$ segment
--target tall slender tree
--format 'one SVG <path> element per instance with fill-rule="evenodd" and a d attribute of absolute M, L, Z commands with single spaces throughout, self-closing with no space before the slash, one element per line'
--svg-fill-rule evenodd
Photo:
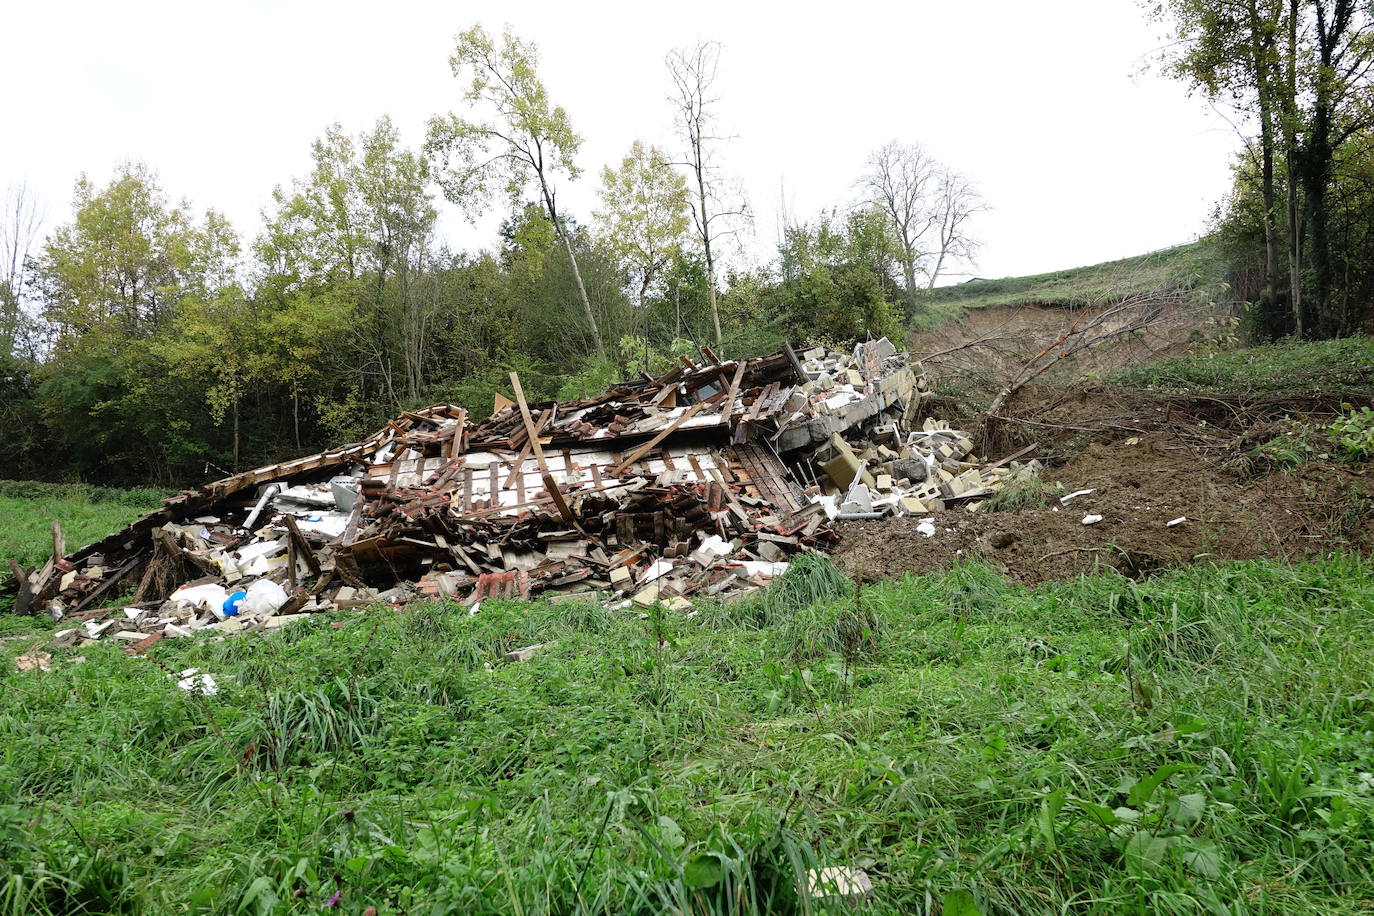
<path fill-rule="evenodd" d="M 1313 65 L 1310 115 L 1297 161 L 1309 238 L 1313 301 L 1302 313 L 1306 336 L 1333 337 L 1341 330 L 1332 299 L 1334 282 L 1328 194 L 1332 181 L 1336 150 L 1349 138 L 1374 123 L 1374 106 L 1369 99 L 1374 90 L 1374 4 L 1366 0 L 1309 0 L 1312 22 Z"/>
<path fill-rule="evenodd" d="M 605 345 L 580 272 L 570 231 L 557 206 L 556 177 L 561 174 L 571 180 L 581 173 L 574 160 L 581 143 L 564 108 L 552 104 L 537 71 L 538 55 L 536 47 L 506 30 L 499 46 L 479 24 L 458 35 L 450 63 L 455 78 L 469 82 L 462 98 L 478 111 L 473 118 L 454 113 L 430 119 L 426 148 L 436 165 L 436 176 L 448 199 L 475 213 L 483 208 L 498 183 L 514 198 L 519 198 L 532 181 L 571 265 L 589 334 L 598 353 L 605 355 Z"/>
<path fill-rule="evenodd" d="M 933 290 L 948 261 L 973 261 L 979 246 L 978 241 L 969 230 L 969 222 L 975 215 L 988 209 L 986 202 L 971 181 L 966 177 L 947 167 L 941 167 L 931 205 L 931 217 L 935 232 L 933 262 L 928 269 L 928 288 Z"/>
<path fill-rule="evenodd" d="M 867 170 L 860 179 L 860 185 L 865 195 L 882 210 L 890 222 L 900 249 L 900 259 L 905 285 L 907 316 L 914 314 L 918 307 L 917 276 L 921 259 L 924 255 L 933 222 L 930 217 L 929 199 L 938 182 L 939 165 L 920 146 L 891 141 L 869 155 Z"/>
<path fill-rule="evenodd" d="M 674 107 L 679 135 L 684 147 L 684 158 L 680 163 L 689 171 L 693 194 L 692 216 L 696 233 L 701 244 L 706 273 L 708 298 L 715 340 L 719 345 L 722 335 L 716 278 L 722 239 L 737 231 L 751 213 L 743 196 L 731 188 L 718 165 L 717 146 L 728 138 L 718 133 L 716 109 L 719 100 L 715 88 L 722 45 L 718 42 L 707 41 L 690 48 L 674 49 L 665 59 L 674 86 L 670 101 Z"/>
<path fill-rule="evenodd" d="M 30 265 L 30 256 L 37 243 L 43 220 L 43 213 L 27 184 L 20 183 L 9 186 L 3 201 L 3 208 L 0 212 L 0 361 L 20 350 L 27 322 L 23 304 Z"/>
<path fill-rule="evenodd" d="M 1291 331 L 1303 337 L 1331 336 L 1340 331 L 1331 300 L 1333 281 L 1328 194 L 1337 150 L 1341 144 L 1374 122 L 1374 106 L 1369 103 L 1374 77 L 1374 7 L 1365 0 L 1162 0 L 1153 6 L 1154 15 L 1170 23 L 1173 39 L 1165 53 L 1166 69 L 1202 91 L 1209 100 L 1229 102 L 1246 117 L 1241 124 L 1258 130 L 1258 152 L 1252 156 L 1260 179 L 1264 239 L 1265 287 L 1260 304 L 1261 324 L 1271 336 Z M 1281 155 L 1285 166 L 1288 293 L 1288 309 L 1280 306 L 1281 262 L 1278 252 L 1278 161 Z M 1303 290 L 1303 278 L 1310 270 L 1311 290 Z"/>

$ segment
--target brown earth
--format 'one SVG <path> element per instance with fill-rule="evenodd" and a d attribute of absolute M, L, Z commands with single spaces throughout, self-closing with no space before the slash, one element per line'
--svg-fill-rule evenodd
<path fill-rule="evenodd" d="M 928 538 L 917 532 L 918 517 L 842 523 L 836 561 L 846 573 L 867 580 L 944 569 L 963 558 L 983 560 L 1025 584 L 1065 579 L 1108 566 L 1134 578 L 1194 560 L 1272 558 L 1290 560 L 1337 550 L 1374 550 L 1374 467 L 1315 461 L 1290 471 L 1264 472 L 1242 458 L 1249 448 L 1272 437 L 1283 425 L 1276 417 L 1313 410 L 1324 416 L 1323 405 L 1269 401 L 1239 404 L 1220 399 L 1163 399 L 1138 395 L 1099 384 L 1028 389 L 1016 403 L 1016 413 L 1027 421 L 983 430 L 984 453 L 992 458 L 1037 440 L 1048 463 L 1041 479 L 1061 483 L 1066 493 L 1093 488 L 1067 505 L 1014 512 L 951 510 L 933 514 L 937 535 Z M 1088 512 L 1104 518 L 1087 527 L 1081 521 Z M 1181 516 L 1188 520 L 1172 528 L 1166 523 Z"/>
<path fill-rule="evenodd" d="M 1108 311 L 1106 306 L 1086 307 L 1022 304 L 968 309 L 959 320 L 910 335 L 907 342 L 911 353 L 929 354 L 920 361 L 930 377 L 938 384 L 976 382 L 1009 375 L 1035 355 L 1055 345 L 1080 319 Z M 1060 377 L 1084 376 L 1139 366 L 1186 353 L 1202 340 L 1224 340 L 1234 331 L 1230 306 L 1192 302 L 1187 296 L 1162 296 L 1157 299 L 1141 299 L 1142 308 L 1158 308 L 1150 322 L 1139 330 L 1111 339 L 1106 345 L 1083 349 L 1055 366 Z M 1094 333 L 1108 333 L 1141 316 L 1138 311 L 1129 309 L 1108 320 Z"/>

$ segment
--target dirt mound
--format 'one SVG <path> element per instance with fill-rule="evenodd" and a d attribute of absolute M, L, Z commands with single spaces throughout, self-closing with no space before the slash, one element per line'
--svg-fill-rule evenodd
<path fill-rule="evenodd" d="M 1219 463 L 1220 450 L 1200 451 L 1194 435 L 1209 435 L 1206 424 L 1180 424 L 1171 429 L 1133 434 L 1127 427 L 1105 441 L 1101 437 L 1042 475 L 1048 481 L 1063 483 L 1066 493 L 1089 488 L 1095 492 L 1074 498 L 1066 506 L 1002 513 L 953 510 L 933 514 L 937 534 L 928 538 L 917 530 L 920 518 L 844 523 L 835 559 L 846 573 L 866 580 L 945 569 L 960 559 L 976 557 L 1026 584 L 1063 579 L 1108 566 L 1134 578 L 1198 559 L 1298 558 L 1339 549 L 1374 549 L 1374 484 L 1369 469 L 1311 462 L 1296 470 L 1249 479 Z M 1102 515 L 1100 523 L 1083 525 L 1086 514 Z M 1168 522 L 1181 516 L 1188 520 L 1169 528 Z"/>

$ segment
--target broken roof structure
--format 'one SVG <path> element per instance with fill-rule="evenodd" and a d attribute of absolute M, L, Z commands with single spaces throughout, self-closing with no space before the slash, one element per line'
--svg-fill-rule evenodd
<path fill-rule="evenodd" d="M 833 542 L 831 519 L 925 512 L 989 494 L 1012 469 L 979 470 L 967 435 L 930 423 L 914 428 L 926 383 L 904 354 L 884 339 L 860 344 L 849 355 L 816 347 L 799 355 L 790 347 L 760 359 L 720 360 L 709 350 L 664 374 L 619 384 L 597 396 L 574 401 L 528 403 L 513 372 L 514 401 L 498 397 L 493 414 L 476 423 L 464 408 L 445 404 L 406 412 L 362 442 L 231 476 L 177 496 L 127 528 L 64 558 L 59 546 L 45 568 L 15 571 L 16 608 L 81 622 L 58 642 L 115 636 L 140 646 L 207 627 L 227 632 L 278 626 L 302 613 L 370 603 L 444 597 L 474 605 L 487 598 L 594 598 L 682 607 L 694 596 L 736 593 L 761 586 L 785 569 L 787 556 Z M 125 583 L 139 583 L 128 609 L 106 608 Z"/>

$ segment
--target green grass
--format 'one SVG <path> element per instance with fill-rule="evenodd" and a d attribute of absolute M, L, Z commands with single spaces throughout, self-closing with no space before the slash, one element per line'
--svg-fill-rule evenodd
<path fill-rule="evenodd" d="M 1161 362 L 1117 374 L 1112 379 L 1118 383 L 1181 394 L 1224 395 L 1277 395 L 1288 396 L 1321 393 L 1357 400 L 1367 400 L 1374 396 L 1374 337 L 1356 337 L 1316 342 L 1286 341 L 1237 350 L 1196 355 Z"/>
<path fill-rule="evenodd" d="M 158 505 L 164 493 L 150 489 L 121 490 L 78 484 L 53 484 L 24 481 L 0 480 L 0 582 L 10 579 L 9 561 L 13 560 L 27 567 L 41 566 L 51 555 L 51 523 L 60 522 L 68 552 L 73 551 L 117 531 Z M 0 615 L 7 613 L 12 605 L 12 597 L 0 594 Z"/>
<path fill-rule="evenodd" d="M 863 588 L 860 606 L 844 580 L 816 562 L 769 595 L 685 617 L 564 604 L 484 603 L 477 615 L 447 604 L 401 613 L 383 608 L 310 620 L 266 637 L 161 643 L 144 659 L 109 645 L 57 652 L 55 671 L 21 673 L 0 657 L 0 913 L 310 913 L 337 897 L 338 912 L 473 913 L 803 912 L 796 876 L 814 865 L 862 865 L 877 887 L 868 913 L 1359 913 L 1374 903 L 1374 567 L 1352 556 L 1289 567 L 1263 562 L 1189 568 L 1139 584 L 1110 573 L 1028 591 L 977 565 Z M 190 666 L 213 673 L 221 692 L 207 698 L 180 691 L 166 673 Z M 530 662 L 499 665 L 502 652 L 545 642 Z"/>
<path fill-rule="evenodd" d="M 122 490 L 75 484 L 55 484 L 0 480 L 0 569 L 7 569 L 10 559 L 27 566 L 41 565 L 51 554 L 51 523 L 60 523 L 68 551 L 73 551 L 118 530 L 159 505 L 164 493 L 151 489 Z"/>
<path fill-rule="evenodd" d="M 1171 293 L 1180 290 L 1196 291 L 1199 296 L 1214 294 L 1221 283 L 1224 269 L 1211 245 L 1204 240 L 1126 259 L 1036 275 L 996 279 L 981 279 L 938 288 L 925 295 L 925 318 L 918 316 L 918 325 L 931 324 L 934 317 L 956 315 L 967 309 L 994 306 L 1042 305 L 1047 306 L 1095 306 L 1113 303 L 1131 295 Z"/>

